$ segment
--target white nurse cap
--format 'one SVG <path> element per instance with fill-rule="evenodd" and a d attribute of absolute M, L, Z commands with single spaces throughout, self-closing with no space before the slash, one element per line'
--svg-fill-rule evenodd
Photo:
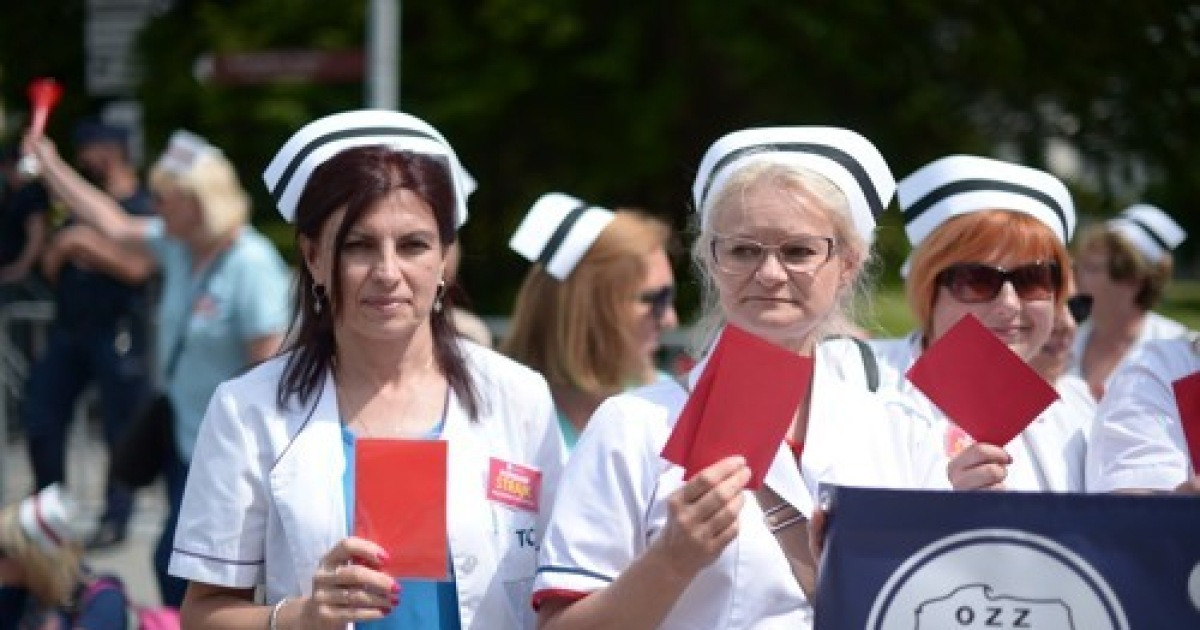
<path fill-rule="evenodd" d="M 60 484 L 52 484 L 37 493 L 22 500 L 18 507 L 18 522 L 26 537 L 47 553 L 54 553 L 65 545 L 78 541 L 78 533 L 73 524 L 78 517 L 75 503 L 63 490 Z"/>
<path fill-rule="evenodd" d="M 402 150 L 445 157 L 449 162 L 456 206 L 455 226 L 460 228 L 467 219 L 466 198 L 475 190 L 475 183 L 459 161 L 451 146 L 437 130 L 423 120 L 405 113 L 387 110 L 358 110 L 330 115 L 307 124 L 294 134 L 277 153 L 263 174 L 263 178 L 282 216 L 289 222 L 294 220 L 296 206 L 310 177 L 316 168 L 345 149 L 357 147 L 382 145 L 398 151 Z"/>
<path fill-rule="evenodd" d="M 1161 209 L 1148 204 L 1137 204 L 1128 208 L 1106 223 L 1110 228 L 1128 239 L 1151 262 L 1157 263 L 1178 246 L 1187 236 L 1186 231 Z"/>
<path fill-rule="evenodd" d="M 191 172 L 194 167 L 206 156 L 220 157 L 222 154 L 220 150 L 210 144 L 202 137 L 189 131 L 180 129 L 173 132 L 169 139 L 167 147 L 156 163 L 156 168 L 177 176 L 183 176 Z"/>
<path fill-rule="evenodd" d="M 531 207 L 510 241 L 510 247 L 531 262 L 541 263 L 549 274 L 560 280 L 565 280 L 576 266 L 604 229 L 615 217 L 614 213 L 606 209 L 589 205 L 581 200 L 565 194 L 554 192 L 543 195 Z"/>
<path fill-rule="evenodd" d="M 897 187 L 898 201 L 904 216 L 906 234 L 914 249 L 937 228 L 954 216 L 989 210 L 1006 210 L 1024 213 L 1036 217 L 1049 227 L 1062 243 L 1066 244 L 1073 235 L 1076 219 L 1073 202 L 1067 188 L 1059 179 L 1047 172 L 1003 161 L 975 156 L 957 155 L 939 159 L 921 168 L 900 182 Z"/>
<path fill-rule="evenodd" d="M 895 189 L 894 178 L 883 157 L 871 142 L 856 132 L 836 127 L 773 127 L 742 130 L 725 135 L 716 141 L 703 156 L 693 187 L 694 210 L 701 213 L 701 226 L 707 226 L 710 200 L 724 185 L 730 175 L 751 162 L 766 161 L 804 167 L 825 176 L 847 196 L 855 229 L 868 241 L 872 240 L 876 219 L 889 204 Z"/>

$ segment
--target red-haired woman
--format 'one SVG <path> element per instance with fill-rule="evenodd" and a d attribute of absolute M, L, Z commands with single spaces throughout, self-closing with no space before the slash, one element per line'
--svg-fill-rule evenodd
<path fill-rule="evenodd" d="M 1082 491 L 1087 428 L 1094 417 L 1094 403 L 1084 394 L 1086 386 L 1077 378 L 1061 378 L 1055 386 L 1064 394 L 1008 445 L 972 443 L 968 436 L 901 377 L 926 347 L 938 340 L 964 316 L 973 315 L 1018 356 L 1028 362 L 1038 354 L 1051 335 L 1056 315 L 1064 309 L 1071 266 L 1065 246 L 1076 224 L 1073 204 L 1067 188 L 1054 176 L 1032 168 L 975 156 L 948 156 L 925 166 L 898 184 L 898 198 L 904 212 L 908 237 L 913 246 L 906 283 L 908 301 L 921 329 L 904 339 L 872 342 L 888 381 L 907 392 L 915 414 L 943 418 L 949 483 L 959 489 L 996 488 L 1049 491 Z"/>

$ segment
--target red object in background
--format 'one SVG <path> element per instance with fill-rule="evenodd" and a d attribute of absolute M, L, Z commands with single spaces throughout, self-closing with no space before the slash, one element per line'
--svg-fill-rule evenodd
<path fill-rule="evenodd" d="M 1181 424 L 1184 432 L 1194 473 L 1200 466 L 1200 372 L 1174 381 L 1173 388 L 1180 417 Z"/>
<path fill-rule="evenodd" d="M 62 95 L 62 87 L 54 78 L 42 77 L 33 80 L 28 87 L 28 96 L 32 109 L 32 120 L 30 126 L 30 131 L 32 135 L 38 136 L 42 135 L 50 113 L 59 101 Z"/>

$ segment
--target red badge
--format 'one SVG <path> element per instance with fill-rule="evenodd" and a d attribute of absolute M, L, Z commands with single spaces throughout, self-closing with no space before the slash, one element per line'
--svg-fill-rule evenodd
<path fill-rule="evenodd" d="M 970 435 L 952 422 L 948 422 L 946 427 L 945 436 L 945 453 L 948 457 L 952 458 L 960 454 L 963 450 L 974 442 Z"/>
<path fill-rule="evenodd" d="M 541 478 L 541 472 L 535 469 L 494 458 L 490 458 L 487 488 L 487 495 L 490 500 L 518 509 L 531 512 L 538 512 Z"/>

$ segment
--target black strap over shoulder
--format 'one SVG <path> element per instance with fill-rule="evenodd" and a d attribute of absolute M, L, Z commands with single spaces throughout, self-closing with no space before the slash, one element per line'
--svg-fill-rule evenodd
<path fill-rule="evenodd" d="M 842 334 L 826 336 L 825 341 L 840 339 L 844 339 L 853 342 L 856 346 L 862 359 L 863 367 L 869 392 L 878 392 L 880 384 L 880 372 L 877 359 L 872 349 L 868 343 L 858 337 Z"/>

